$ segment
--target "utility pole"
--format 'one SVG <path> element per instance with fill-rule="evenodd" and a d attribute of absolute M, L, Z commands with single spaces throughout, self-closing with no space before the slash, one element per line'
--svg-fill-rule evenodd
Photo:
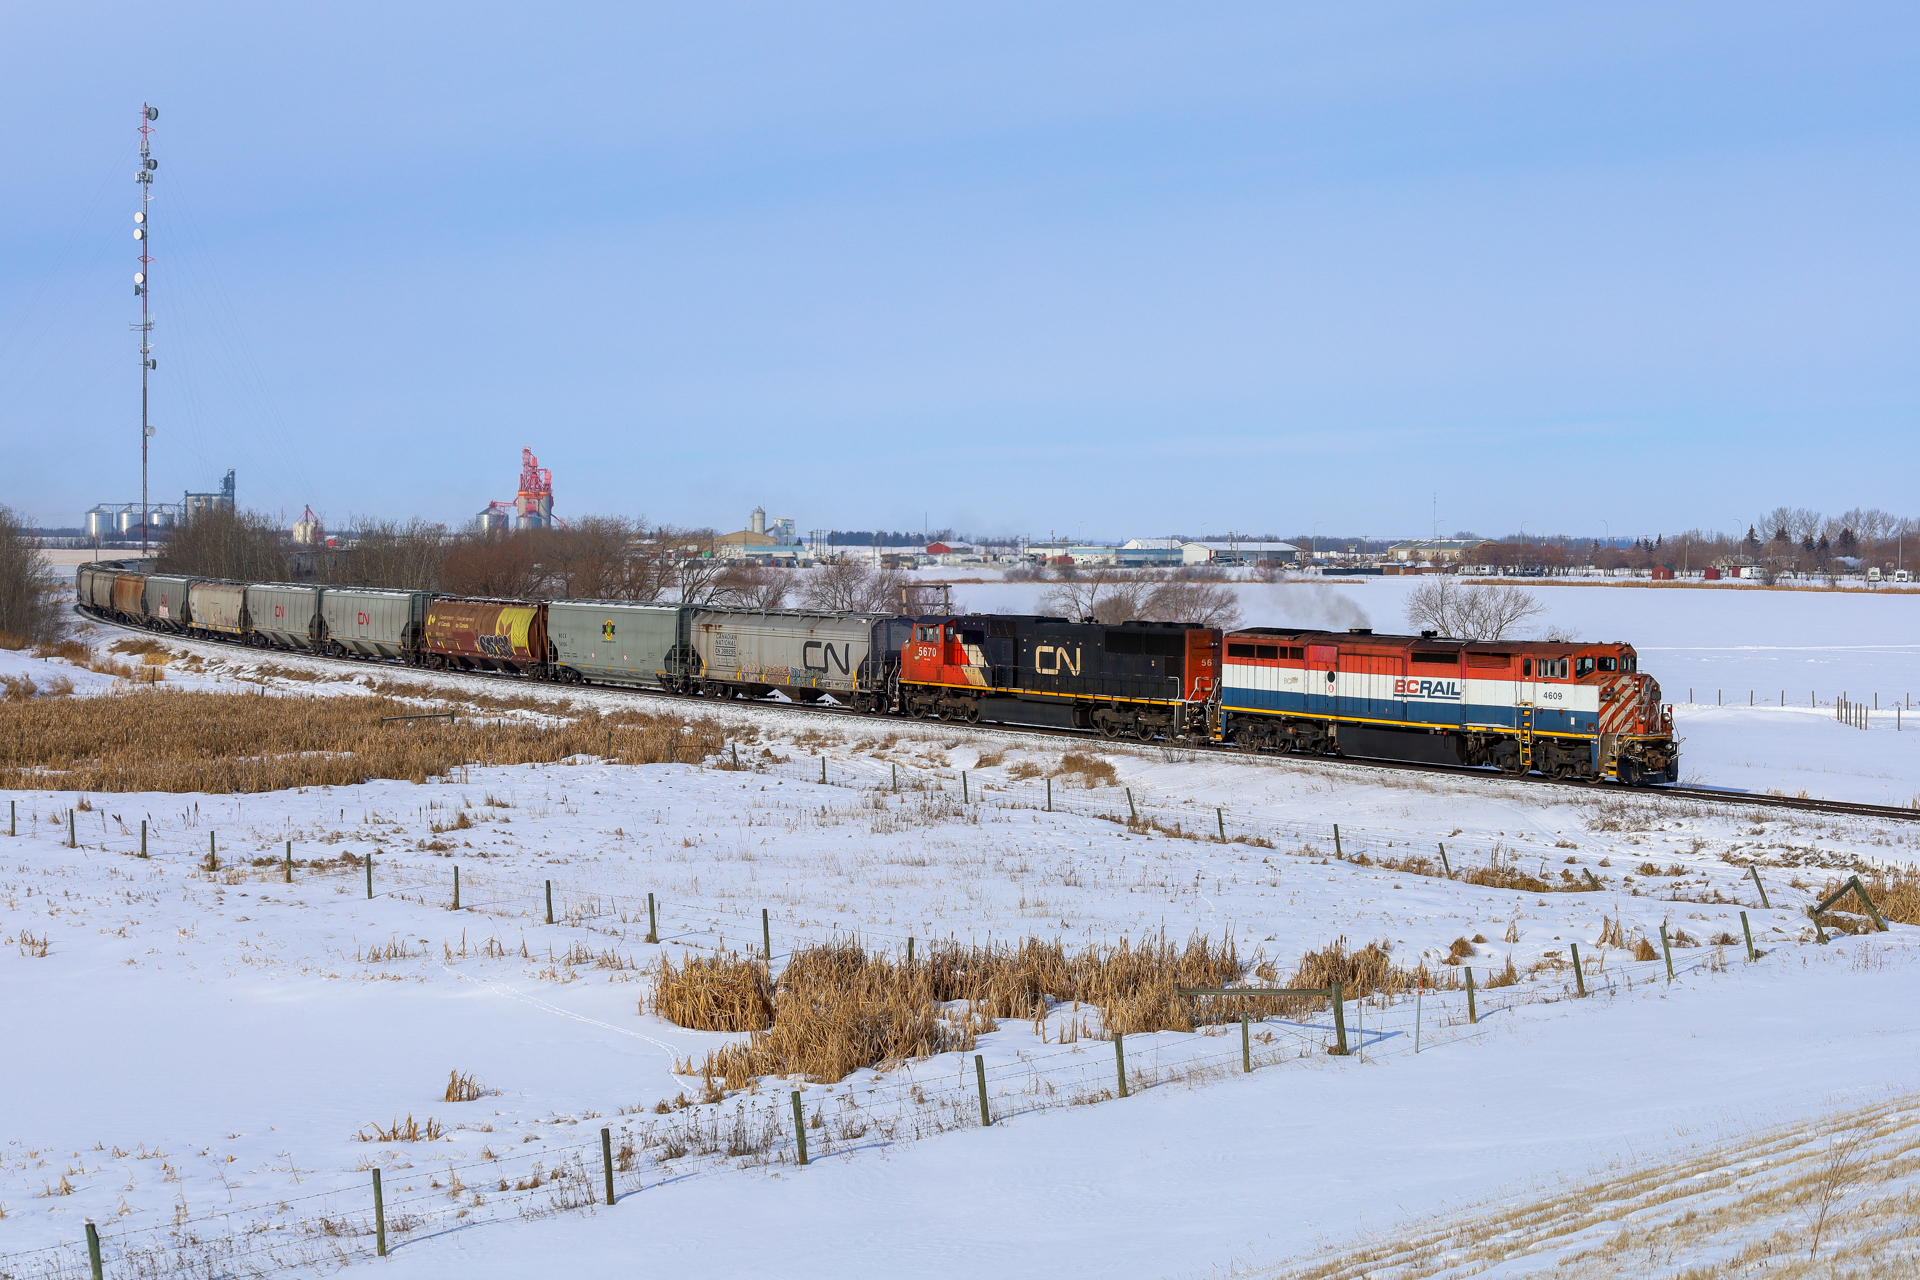
<path fill-rule="evenodd" d="M 151 123 L 159 118 L 157 108 L 143 103 L 141 114 L 140 167 L 135 177 L 140 189 L 141 208 L 135 215 L 134 238 L 139 249 L 140 270 L 135 273 L 135 293 L 141 300 L 141 319 L 134 328 L 140 334 L 141 388 L 141 551 L 143 560 L 147 556 L 150 525 L 148 494 L 149 440 L 156 432 L 149 422 L 149 372 L 157 368 L 157 362 L 151 355 L 151 320 L 149 310 L 149 283 L 151 235 L 150 204 L 152 196 L 151 186 L 158 163 L 150 154 Z"/>

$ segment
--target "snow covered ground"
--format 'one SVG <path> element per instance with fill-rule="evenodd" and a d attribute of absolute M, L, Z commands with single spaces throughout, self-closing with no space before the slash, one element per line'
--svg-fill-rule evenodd
<path fill-rule="evenodd" d="M 1712 1151 L 1749 1133 L 1920 1089 L 1913 928 L 1816 943 L 1803 909 L 1836 867 L 1914 860 L 1919 827 L 1372 770 L 1360 765 L 1104 746 L 1111 784 L 1062 773 L 1059 739 L 744 708 L 698 708 L 739 724 L 743 770 L 598 761 L 463 770 L 447 779 L 241 796 L 91 795 L 65 848 L 71 793 L 15 791 L 20 832 L 0 846 L 0 1007 L 13 1034 L 0 1052 L 9 1116 L 0 1163 L 0 1274 L 75 1267 L 86 1218 L 99 1222 L 111 1274 L 159 1273 L 197 1257 L 230 1274 L 367 1260 L 372 1169 L 382 1170 L 396 1269 L 421 1276 L 521 1275 L 601 1267 L 719 1274 L 868 1275 L 936 1265 L 1014 1275 L 1208 1275 L 1281 1266 L 1370 1234 Z M 914 939 L 1226 937 L 1287 975 L 1300 954 L 1341 937 L 1435 963 L 1463 938 L 1480 981 L 1512 960 L 1524 981 L 1480 994 L 1472 1025 L 1460 990 L 1344 1010 L 1354 1057 L 1328 1056 L 1329 1017 L 1256 1025 L 1255 1072 L 1242 1075 L 1238 1027 L 1128 1038 L 1133 1097 L 1115 1099 L 1114 1049 L 1093 1010 L 1058 1005 L 1043 1024 L 1005 1020 L 979 1040 L 995 1124 L 981 1127 L 971 1055 L 944 1055 L 823 1085 L 775 1080 L 711 1106 L 675 1064 L 734 1037 L 679 1029 L 641 1010 L 656 958 L 759 946 L 765 910 L 777 969 L 798 944 L 851 932 L 895 952 Z M 1822 712 L 1738 707 L 1685 713 L 1689 770 L 1723 784 L 1903 799 L 1920 788 L 1905 732 L 1846 730 Z M 186 644 L 167 675 L 173 687 L 279 688 L 356 697 L 364 685 L 261 674 L 301 660 Z M 1574 892 L 1525 893 L 1382 867 L 1444 844 L 1456 872 L 1502 858 Z M 1675 949 L 1676 977 L 1601 938 L 1657 938 L 1661 924 L 1702 944 Z M 614 1208 L 595 1207 L 601 1126 L 631 1150 Z M 788 1091 L 821 1117 L 805 1169 L 795 1166 Z M 1712 647 L 1713 626 L 1650 616 L 1635 625 Z M 442 1101 L 455 1069 L 495 1091 L 473 1102 Z M 414 1142 L 374 1137 L 408 1116 L 443 1132 Z M 1563 1240 L 1502 1270 L 1550 1269 L 1570 1246 Z M 68 668 L 79 694 L 110 687 L 114 678 Z M 1579 999 L 1568 960 L 1578 944 L 1592 995 Z M 63 665 L 0 654 L 0 674 Z M 1318 590 L 1392 601 L 1380 583 Z M 576 701 L 627 704 L 630 694 L 558 691 Z M 1126 827 L 1131 804 L 1172 835 Z M 1862 691 L 1872 662 L 1835 670 Z M 1549 590 L 1561 604 L 1615 588 Z M 1763 910 L 1747 868 L 1758 865 L 1772 906 Z M 441 678 L 450 698 L 485 682 Z M 651 892 L 662 941 L 645 941 Z M 1808 621 L 1809 653 L 1834 637 Z M 1746 959 L 1742 910 L 1761 955 Z"/>

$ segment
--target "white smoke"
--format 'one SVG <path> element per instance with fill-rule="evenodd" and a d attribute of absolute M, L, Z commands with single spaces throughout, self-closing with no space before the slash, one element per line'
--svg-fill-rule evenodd
<path fill-rule="evenodd" d="M 1372 623 L 1366 611 L 1354 597 L 1356 590 L 1315 582 L 1282 582 L 1273 584 L 1241 586 L 1243 625 L 1343 631 L 1353 627 L 1370 627 Z"/>

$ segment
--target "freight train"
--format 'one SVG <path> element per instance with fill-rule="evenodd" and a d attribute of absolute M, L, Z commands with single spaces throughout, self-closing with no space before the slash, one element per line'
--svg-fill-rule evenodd
<path fill-rule="evenodd" d="M 119 565 L 89 564 L 78 568 L 75 593 L 82 610 L 99 618 L 169 633 L 321 655 L 393 661 L 438 670 L 496 672 L 556 682 L 636 687 L 705 698 L 832 701 L 862 713 L 1086 730 L 1106 737 L 1227 744 L 1248 752 L 1290 752 L 1495 768 L 1510 775 L 1640 784 L 1676 782 L 1680 765 L 1670 710 L 1630 644 L 1462 641 L 1425 631 L 1418 636 L 1264 628 L 1230 630 L 1137 620 L 1114 625 L 1030 615 L 823 613 L 587 600 L 508 600 L 307 584 L 247 583 L 140 573 Z"/>

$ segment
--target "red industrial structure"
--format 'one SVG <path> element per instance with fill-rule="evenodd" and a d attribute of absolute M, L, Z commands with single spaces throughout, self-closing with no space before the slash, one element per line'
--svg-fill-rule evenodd
<path fill-rule="evenodd" d="M 567 526 L 552 515 L 553 497 L 551 471 L 541 467 L 531 449 L 522 447 L 522 469 L 517 496 L 511 504 L 498 501 L 492 502 L 477 516 L 481 529 L 487 532 L 505 532 L 510 526 L 516 529 L 534 529 Z"/>

